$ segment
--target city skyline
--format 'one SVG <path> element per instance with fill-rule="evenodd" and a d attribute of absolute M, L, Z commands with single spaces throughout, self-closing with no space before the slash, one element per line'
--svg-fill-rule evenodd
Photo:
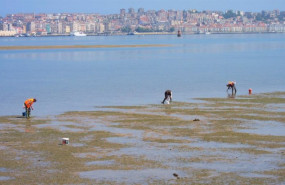
<path fill-rule="evenodd" d="M 166 0 L 146 0 L 142 1 L 136 0 L 104 0 L 103 4 L 101 0 L 80 0 L 82 1 L 74 0 L 44 0 L 40 1 L 41 3 L 37 0 L 12 0 L 14 1 L 6 0 L 2 0 L 2 7 L 0 11 L 0 16 L 4 16 L 8 14 L 23 13 L 60 13 L 64 12 L 73 13 L 88 13 L 111 14 L 115 14 L 119 12 L 121 8 L 135 8 L 133 9 L 143 8 L 147 10 L 174 9 L 178 9 L 182 10 L 187 9 L 197 9 L 198 11 L 209 10 L 215 10 L 219 11 L 234 10 L 248 11 L 255 12 L 263 10 L 271 10 L 275 9 L 284 10 L 285 4 L 285 0 L 273 0 L 276 2 L 272 3 L 272 0 L 227 0 L 178 0 L 174 1 Z"/>

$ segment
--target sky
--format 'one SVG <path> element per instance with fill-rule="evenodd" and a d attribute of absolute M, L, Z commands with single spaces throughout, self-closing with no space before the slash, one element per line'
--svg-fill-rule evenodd
<path fill-rule="evenodd" d="M 244 11 L 259 12 L 262 10 L 271 10 L 278 9 L 281 11 L 285 11 L 285 0 L 0 0 L 0 16 L 6 16 L 7 14 L 20 13 L 89 13 L 110 14 L 114 14 L 119 13 L 120 9 L 125 8 L 125 9 L 132 8 L 136 9 L 140 8 L 144 8 L 146 10 L 160 10 L 162 9 L 167 10 L 171 9 L 176 10 L 182 10 L 197 9 L 198 11 L 207 10 L 218 10 L 222 11 L 229 10 L 239 10 Z"/>

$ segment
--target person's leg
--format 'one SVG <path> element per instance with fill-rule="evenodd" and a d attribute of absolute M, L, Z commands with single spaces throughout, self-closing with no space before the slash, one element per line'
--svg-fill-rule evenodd
<path fill-rule="evenodd" d="M 25 105 L 25 114 L 26 112 L 25 117 L 28 118 L 28 113 L 29 115 L 28 110 L 28 109 Z"/>
<path fill-rule="evenodd" d="M 229 84 L 228 86 L 227 84 L 227 93 L 230 88 Z"/>
<path fill-rule="evenodd" d="M 31 108 L 28 108 L 28 117 L 30 117 L 31 112 Z"/>
<path fill-rule="evenodd" d="M 164 103 L 167 98 L 167 96 L 165 96 L 164 101 L 163 99 L 162 104 L 164 104 Z"/>
<path fill-rule="evenodd" d="M 165 97 L 163 101 L 162 102 L 163 105 L 164 103 L 168 97 L 167 90 L 165 93 Z"/>

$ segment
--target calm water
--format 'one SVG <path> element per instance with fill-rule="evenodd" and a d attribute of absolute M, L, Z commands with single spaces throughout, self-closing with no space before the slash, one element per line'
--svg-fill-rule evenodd
<path fill-rule="evenodd" d="M 84 44 L 88 45 L 105 44 L 171 44 L 171 47 L 138 48 L 76 49 L 0 51 L 0 102 L 1 108 L 0 115 L 20 115 L 23 110 L 22 105 L 25 99 L 31 97 L 36 97 L 39 101 L 34 105 L 35 110 L 32 114 L 37 116 L 57 114 L 71 110 L 93 110 L 95 106 L 112 105 L 159 104 L 162 100 L 165 89 L 172 89 L 174 101 L 192 101 L 191 99 L 197 97 L 226 97 L 226 83 L 230 80 L 237 81 L 238 96 L 246 94 L 251 87 L 255 93 L 278 91 L 285 91 L 285 34 L 253 34 L 251 35 L 190 35 L 179 38 L 175 36 L 138 36 L 76 37 L 0 38 L 0 45 L 4 46 L 11 45 L 69 45 Z"/>

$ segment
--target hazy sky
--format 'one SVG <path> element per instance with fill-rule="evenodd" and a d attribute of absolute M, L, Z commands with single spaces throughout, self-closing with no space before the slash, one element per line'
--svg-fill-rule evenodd
<path fill-rule="evenodd" d="M 0 0 L 0 15 L 4 16 L 11 13 L 58 13 L 66 12 L 95 13 L 106 14 L 119 13 L 120 8 L 135 8 L 136 10 L 141 7 L 147 10 L 173 9 L 178 10 L 190 9 L 205 10 L 222 10 L 222 11 L 231 9 L 234 10 L 240 10 L 247 11 L 258 12 L 262 10 L 272 10 L 274 9 L 285 10 L 285 0 Z"/>

